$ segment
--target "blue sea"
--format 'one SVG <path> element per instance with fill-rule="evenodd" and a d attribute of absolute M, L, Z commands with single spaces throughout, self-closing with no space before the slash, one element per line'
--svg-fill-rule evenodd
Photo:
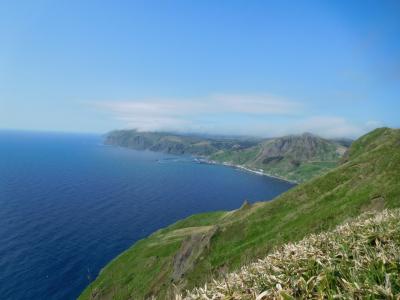
<path fill-rule="evenodd" d="M 238 208 L 246 198 L 251 202 L 270 199 L 291 188 L 292 184 L 268 177 L 256 175 L 224 166 L 199 164 L 189 157 L 181 157 L 146 151 L 138 151 L 103 145 L 101 136 L 89 135 L 1 131 L 0 136 L 0 299 L 75 299 L 85 287 L 109 261 L 140 239 L 160 228 L 195 213 L 217 210 L 229 210 Z"/>

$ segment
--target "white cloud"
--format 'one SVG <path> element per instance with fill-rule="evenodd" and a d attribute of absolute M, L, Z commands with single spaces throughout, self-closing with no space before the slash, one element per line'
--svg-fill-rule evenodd
<path fill-rule="evenodd" d="M 270 136 L 279 136 L 289 134 L 299 134 L 305 132 L 310 132 L 327 138 L 344 137 L 350 137 L 355 138 L 377 127 L 383 126 L 379 121 L 369 121 L 364 124 L 352 122 L 342 117 L 334 116 L 308 116 L 306 109 L 301 103 L 288 100 L 284 98 L 266 95 L 242 95 L 216 94 L 208 97 L 192 99 L 147 99 L 115 102 L 95 102 L 96 107 L 110 113 L 113 118 L 120 121 L 125 128 L 133 128 L 143 131 L 168 131 L 247 135 Z"/>
<path fill-rule="evenodd" d="M 330 116 L 313 116 L 309 117 L 304 117 L 294 120 L 285 122 L 282 124 L 270 124 L 269 126 L 263 125 L 269 132 L 268 136 L 280 136 L 290 134 L 300 134 L 306 132 L 310 132 L 319 136 L 327 138 L 341 138 L 345 137 L 350 138 L 356 138 L 376 128 L 383 126 L 381 122 L 373 121 L 374 122 L 369 121 L 365 123 L 359 123 L 350 121 L 342 117 Z"/>
<path fill-rule="evenodd" d="M 272 135 L 279 136 L 289 134 L 300 134 L 306 132 L 310 132 L 319 136 L 327 138 L 341 138 L 345 137 L 350 138 L 356 138 L 376 128 L 384 126 L 381 122 L 375 121 L 370 121 L 363 123 L 352 122 L 342 117 L 330 116 L 314 116 L 301 118 L 292 122 L 285 122 L 283 125 L 270 127 Z"/>
<path fill-rule="evenodd" d="M 263 115 L 289 115 L 296 114 L 302 109 L 302 105 L 300 103 L 287 100 L 287 99 L 279 97 L 267 95 L 238 95 L 220 94 L 216 94 L 211 99 L 214 104 L 218 105 L 219 109 L 222 109 L 223 111 L 241 113 Z"/>
<path fill-rule="evenodd" d="M 224 123 L 224 118 L 240 115 L 252 116 L 291 115 L 297 115 L 303 106 L 299 103 L 280 98 L 267 95 L 239 95 L 217 94 L 202 98 L 178 100 L 176 99 L 143 99 L 127 101 L 111 102 L 99 102 L 95 103 L 96 107 L 111 112 L 113 117 L 125 123 L 127 127 L 135 128 L 139 130 L 162 130 L 189 131 L 208 130 L 210 126 L 208 123 Z M 205 118 L 208 118 L 208 122 L 200 121 Z M 215 124 L 210 127 L 217 126 Z"/>
<path fill-rule="evenodd" d="M 299 123 L 296 127 L 299 131 L 308 132 L 312 132 L 318 135 L 331 138 L 342 137 L 356 137 L 362 135 L 365 131 L 361 126 L 354 124 L 343 118 L 339 117 L 321 116 L 316 117 L 312 117 L 304 120 Z"/>

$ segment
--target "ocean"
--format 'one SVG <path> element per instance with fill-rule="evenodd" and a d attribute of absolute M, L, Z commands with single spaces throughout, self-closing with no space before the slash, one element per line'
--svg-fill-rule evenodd
<path fill-rule="evenodd" d="M 271 199 L 292 187 L 291 183 L 268 177 L 249 173 L 225 166 L 196 163 L 190 156 L 176 156 L 146 151 L 139 151 L 103 145 L 101 135 L 0 131 L 0 299 L 75 299 L 107 263 L 138 240 L 157 230 L 192 214 L 208 211 L 237 209 L 246 200 L 251 202 Z"/>

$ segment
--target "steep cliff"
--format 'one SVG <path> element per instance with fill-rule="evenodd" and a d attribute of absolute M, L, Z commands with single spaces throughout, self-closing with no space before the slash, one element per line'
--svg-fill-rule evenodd
<path fill-rule="evenodd" d="M 223 274 L 239 269 L 243 265 L 264 257 L 278 247 L 288 242 L 296 242 L 310 234 L 330 230 L 339 224 L 357 216 L 364 212 L 375 212 L 400 207 L 400 129 L 380 128 L 362 137 L 353 143 L 346 158 L 339 166 L 325 174 L 298 186 L 271 201 L 244 205 L 238 210 L 227 212 L 217 212 L 195 215 L 163 229 L 140 241 L 107 265 L 94 282 L 85 290 L 79 299 L 141 299 L 153 296 L 163 299 L 167 299 L 186 289 L 201 285 L 215 278 L 225 279 Z"/>

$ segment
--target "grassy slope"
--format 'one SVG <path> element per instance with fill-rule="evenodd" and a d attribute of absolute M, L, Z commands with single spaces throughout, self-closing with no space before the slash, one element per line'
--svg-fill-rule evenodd
<path fill-rule="evenodd" d="M 259 140 L 251 138 L 239 138 L 235 139 L 221 138 L 211 138 L 185 135 L 181 135 L 163 132 L 139 132 L 135 130 L 116 130 L 107 134 L 105 141 L 106 144 L 116 145 L 130 148 L 138 150 L 149 150 L 174 154 L 190 154 L 200 156 L 208 156 L 223 149 L 233 149 L 235 146 L 241 148 L 248 148 L 257 144 Z"/>
<path fill-rule="evenodd" d="M 212 138 L 174 134 L 159 132 L 139 132 L 135 130 L 117 130 L 109 133 L 106 137 L 105 143 L 140 150 L 148 149 L 149 150 L 174 154 L 189 154 L 204 157 L 217 162 L 244 166 L 248 168 L 262 170 L 268 174 L 293 181 L 302 182 L 322 174 L 336 166 L 340 158 L 337 149 L 347 149 L 334 141 L 331 141 L 307 134 L 262 140 L 249 138 Z"/>
<path fill-rule="evenodd" d="M 210 159 L 221 163 L 226 162 L 237 165 L 242 165 L 252 169 L 263 170 L 265 173 L 285 179 L 298 182 L 304 182 L 312 178 L 323 174 L 337 166 L 340 159 L 340 155 L 337 151 L 338 148 L 346 148 L 333 142 L 318 137 L 310 136 L 317 145 L 311 157 L 307 157 L 302 152 L 306 146 L 306 142 L 307 136 L 303 136 L 285 137 L 268 140 L 258 145 L 249 148 L 236 150 L 232 149 L 218 151 L 210 156 Z M 283 139 L 290 142 L 291 138 L 293 141 L 289 149 L 283 150 L 278 158 L 272 149 L 280 148 L 279 144 L 281 144 Z"/>
<path fill-rule="evenodd" d="M 134 246 L 117 257 L 104 268 L 94 283 L 88 287 L 80 297 L 80 299 L 128 299 L 129 297 L 140 298 L 149 293 L 149 291 L 165 293 L 169 279 L 173 256 L 178 250 L 184 238 L 199 230 L 207 229 L 209 225 L 215 224 L 227 212 L 210 212 L 212 213 L 197 214 L 176 223 L 164 229 L 159 230 L 143 240 L 138 241 Z"/>
<path fill-rule="evenodd" d="M 374 131 L 353 143 L 347 161 L 335 169 L 322 176 L 296 187 L 270 202 L 261 203 L 232 212 L 224 213 L 220 212 L 193 216 L 158 232 L 146 239 L 139 242 L 107 266 L 95 281 L 85 290 L 80 299 L 127 299 L 128 295 L 136 299 L 153 294 L 164 296 L 171 292 L 171 268 L 175 254 L 179 251 L 183 240 L 193 231 L 205 230 L 204 226 L 217 226 L 218 230 L 212 238 L 209 246 L 195 263 L 192 269 L 186 273 L 183 281 L 176 284 L 189 288 L 204 283 L 222 271 L 235 270 L 244 264 L 264 256 L 277 246 L 302 239 L 305 235 L 330 229 L 338 224 L 358 215 L 365 210 L 378 210 L 400 206 L 400 130 L 382 128 Z"/>
<path fill-rule="evenodd" d="M 206 286 L 198 288 L 186 293 L 185 297 L 177 295 L 176 299 L 194 300 L 207 299 L 223 300 L 228 299 L 294 299 L 398 299 L 400 295 L 400 265 L 398 261 L 400 250 L 400 209 L 394 209 L 376 213 L 364 214 L 348 223 L 338 226 L 335 230 L 311 235 L 299 242 L 286 244 L 259 261 L 243 267 L 239 271 L 225 275 L 224 280 L 209 282 Z"/>

